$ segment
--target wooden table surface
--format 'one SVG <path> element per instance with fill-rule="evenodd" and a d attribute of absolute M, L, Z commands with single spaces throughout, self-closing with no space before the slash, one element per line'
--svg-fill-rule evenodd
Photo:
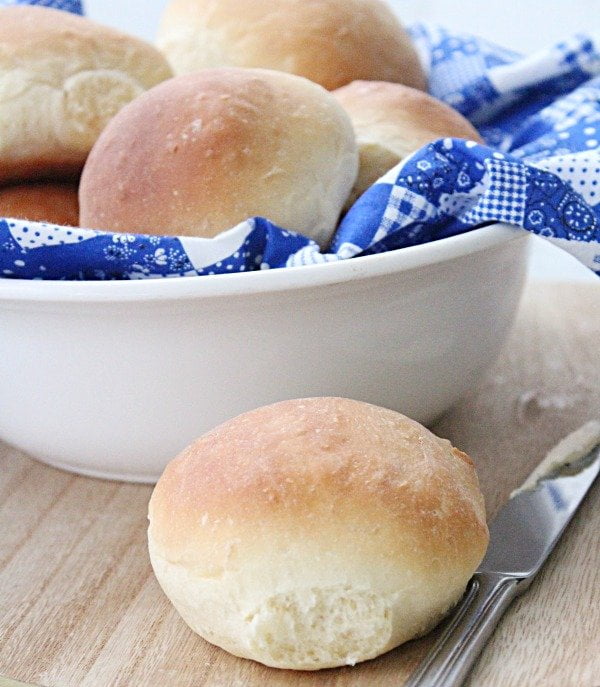
<path fill-rule="evenodd" d="M 313 673 L 274 670 L 230 655 L 204 642 L 185 626 L 162 594 L 152 574 L 146 550 L 146 507 L 152 488 L 79 477 L 46 466 L 5 445 L 0 445 L 0 674 L 49 687 L 123 686 L 148 687 L 311 686 L 315 685 L 399 687 L 433 641 L 431 635 L 362 665 Z M 480 386 L 432 429 L 471 454 L 476 463 L 491 517 L 554 443 L 589 419 L 600 417 L 600 284 L 533 284 L 528 287 L 513 334 L 502 355 Z M 550 560 L 527 594 L 512 605 L 481 657 L 467 683 L 472 687 L 597 687 L 600 683 L 600 486 L 595 485 Z"/>

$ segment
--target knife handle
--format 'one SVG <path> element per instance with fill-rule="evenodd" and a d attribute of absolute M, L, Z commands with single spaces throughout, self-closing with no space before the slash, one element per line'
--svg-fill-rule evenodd
<path fill-rule="evenodd" d="M 519 587 L 520 579 L 499 574 L 476 573 L 471 580 L 463 598 L 448 621 L 440 637 L 417 669 L 403 687 L 458 687 L 462 684 L 474 662 L 492 633 L 499 620 L 514 598 L 523 591 Z"/>

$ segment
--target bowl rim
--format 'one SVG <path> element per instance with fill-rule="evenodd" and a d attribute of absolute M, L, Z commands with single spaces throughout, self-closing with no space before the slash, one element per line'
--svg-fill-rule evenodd
<path fill-rule="evenodd" d="M 494 224 L 426 243 L 395 250 L 333 262 L 240 273 L 134 280 L 94 281 L 71 281 L 0 278 L 0 301 L 85 302 L 151 301 L 241 295 L 302 289 L 375 277 L 441 263 L 463 256 L 479 252 L 507 242 L 528 238 L 530 233 L 518 227 L 502 223 Z"/>

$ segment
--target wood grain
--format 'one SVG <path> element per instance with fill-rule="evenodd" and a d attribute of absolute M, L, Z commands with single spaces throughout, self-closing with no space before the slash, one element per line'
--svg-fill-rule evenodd
<path fill-rule="evenodd" d="M 182 622 L 162 594 L 151 572 L 146 551 L 146 508 L 151 488 L 77 477 L 46 466 L 5 445 L 0 445 L 0 674 L 49 687 L 87 687 L 130 686 L 198 687 L 269 686 L 278 687 L 401 685 L 431 644 L 433 635 L 408 644 L 377 659 L 355 667 L 308 673 L 274 670 L 229 655 L 197 638 Z M 556 441 L 592 417 L 600 417 L 600 285 L 535 285 L 528 287 L 512 337 L 499 360 L 478 388 L 433 428 L 470 453 L 476 462 L 490 517 Z M 600 683 L 600 652 L 596 651 L 600 628 L 600 485 L 595 486 L 550 560 L 528 593 L 511 607 L 467 682 L 472 687 L 597 687 Z"/>

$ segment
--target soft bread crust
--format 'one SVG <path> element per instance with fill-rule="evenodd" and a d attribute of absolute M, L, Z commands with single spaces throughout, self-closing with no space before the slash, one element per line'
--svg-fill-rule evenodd
<path fill-rule="evenodd" d="M 149 507 L 149 553 L 159 583 L 189 626 L 204 638 L 234 654 L 276 667 L 312 670 L 364 661 L 428 631 L 459 598 L 489 543 L 484 506 L 473 464 L 467 456 L 400 413 L 356 401 L 338 398 L 310 398 L 277 403 L 236 417 L 198 439 L 167 466 L 153 493 Z"/>
<path fill-rule="evenodd" d="M 103 132 L 86 162 L 80 185 L 81 225 L 120 232 L 137 232 L 211 237 L 252 216 L 263 216 L 287 229 L 302 232 L 325 246 L 334 232 L 341 209 L 352 188 L 358 169 L 358 153 L 350 119 L 332 95 L 318 85 L 300 77 L 275 71 L 223 68 L 177 77 L 155 87 L 121 110 Z"/>
<path fill-rule="evenodd" d="M 353 200 L 399 162 L 426 144 L 442 137 L 454 137 L 483 142 L 477 131 L 460 113 L 427 93 L 400 84 L 372 81 L 356 81 L 333 92 L 351 118 L 359 146 L 360 158 L 359 174 L 352 195 Z"/>
<path fill-rule="evenodd" d="M 41 183 L 21 184 L 0 189 L 0 217 L 6 217 L 24 219 L 61 225 L 78 226 L 78 194 L 77 185 L 73 183 Z"/>
<path fill-rule="evenodd" d="M 407 33 L 389 7 L 379 0 L 226 0 L 172 0 L 164 13 L 159 30 L 157 43 L 169 59 L 176 73 L 187 73 L 208 67 L 227 66 L 262 67 L 293 73 L 315 81 L 330 90 L 358 79 L 374 79 L 398 82 L 422 89 L 426 89 L 426 79 L 415 50 Z"/>
<path fill-rule="evenodd" d="M 169 65 L 160 52 L 145 42 L 71 13 L 38 6 L 13 6 L 0 9 L 0 177 L 0 182 L 46 177 L 75 176 L 82 168 L 87 154 L 106 123 L 125 104 L 149 88 L 173 75 Z"/>

